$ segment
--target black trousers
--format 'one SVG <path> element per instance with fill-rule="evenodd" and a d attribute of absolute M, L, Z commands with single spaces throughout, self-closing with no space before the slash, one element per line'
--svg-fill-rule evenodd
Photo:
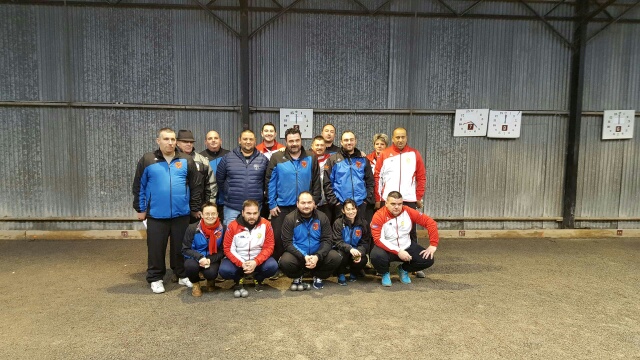
<path fill-rule="evenodd" d="M 214 280 L 217 278 L 220 265 L 221 262 L 211 263 L 209 268 L 205 268 L 200 266 L 198 261 L 190 258 L 191 259 L 186 259 L 184 263 L 186 275 L 192 283 L 200 282 L 199 272 L 202 272 L 205 279 L 210 280 Z"/>
<path fill-rule="evenodd" d="M 280 270 L 288 277 L 294 279 L 301 277 L 307 269 L 305 266 L 305 262 L 288 252 L 284 252 L 281 257 L 279 263 Z M 323 260 L 319 262 L 314 269 L 310 269 L 311 275 L 323 279 L 325 279 L 331 276 L 339 266 L 342 259 L 339 253 L 331 249 L 327 256 Z"/>
<path fill-rule="evenodd" d="M 347 266 L 352 274 L 358 274 L 360 270 L 364 269 L 367 263 L 367 254 L 362 254 L 361 260 L 357 263 L 353 263 L 353 257 L 350 252 L 345 252 L 337 250 L 340 255 L 341 255 L 342 259 L 337 271 L 338 274 L 345 274 Z"/>
<path fill-rule="evenodd" d="M 181 252 L 184 235 L 189 223 L 189 215 L 184 216 L 171 219 L 161 219 L 147 218 L 147 234 L 148 264 L 146 280 L 150 283 L 158 280 L 162 280 L 166 272 L 165 255 L 168 241 L 170 248 L 170 267 L 176 275 L 180 278 L 186 277 L 184 266 L 184 258 Z"/>
<path fill-rule="evenodd" d="M 412 242 L 417 242 L 417 235 L 416 224 L 414 223 L 410 232 L 410 238 Z M 405 205 L 413 209 L 417 209 L 417 202 L 403 202 L 403 205 Z M 381 207 L 385 207 L 385 201 L 381 201 Z"/>
<path fill-rule="evenodd" d="M 284 251 L 284 247 L 282 241 L 282 225 L 285 217 L 290 213 L 296 210 L 297 207 L 295 205 L 291 206 L 279 206 L 280 211 L 279 215 L 271 218 L 271 222 L 274 234 L 274 244 L 275 242 L 274 251 L 272 256 L 277 262 L 282 255 Z"/>
<path fill-rule="evenodd" d="M 406 272 L 413 272 L 423 270 L 433 265 L 434 263 L 434 258 L 424 259 L 419 253 L 425 249 L 417 243 L 412 242 L 408 249 L 404 249 L 411 255 L 412 260 L 407 262 L 403 262 L 402 267 Z M 396 254 L 388 252 L 378 246 L 374 246 L 371 252 L 371 263 L 379 274 L 383 274 L 389 272 L 390 262 L 402 262 Z"/>

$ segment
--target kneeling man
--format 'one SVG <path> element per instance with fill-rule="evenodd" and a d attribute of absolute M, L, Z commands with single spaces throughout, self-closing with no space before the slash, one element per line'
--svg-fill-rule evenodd
<path fill-rule="evenodd" d="M 293 279 L 291 290 L 305 290 L 309 288 L 309 284 L 303 283 L 302 278 L 307 269 L 313 277 L 313 287 L 317 289 L 323 289 L 323 280 L 331 276 L 341 262 L 341 255 L 332 249 L 332 230 L 329 220 L 325 214 L 316 210 L 313 196 L 307 191 L 299 193 L 297 200 L 297 209 L 286 216 L 282 225 L 282 243 L 285 251 L 281 257 L 279 263 L 281 271 L 288 277 Z"/>
<path fill-rule="evenodd" d="M 370 254 L 372 264 L 378 273 L 382 275 L 382 286 L 391 286 L 389 267 L 392 261 L 403 262 L 396 268 L 401 281 L 406 284 L 412 283 L 408 272 L 416 272 L 432 266 L 434 262 L 434 256 L 439 240 L 437 224 L 433 219 L 403 204 L 403 197 L 398 191 L 393 191 L 388 194 L 385 205 L 375 213 L 371 223 L 371 233 L 375 245 Z M 430 246 L 426 249 L 409 238 L 413 224 L 421 225 L 428 230 Z"/>
<path fill-rule="evenodd" d="M 274 241 L 273 230 L 270 222 L 260 216 L 259 203 L 255 200 L 245 200 L 242 206 L 242 211 L 238 218 L 230 222 L 227 228 L 224 239 L 224 251 L 226 258 L 222 260 L 219 272 L 221 277 L 225 279 L 231 279 L 235 280 L 234 297 L 247 297 L 248 293 L 243 286 L 245 276 L 253 275 L 256 292 L 262 291 L 262 283 L 264 279 L 272 276 L 278 271 L 278 264 L 271 256 L 274 249 Z"/>

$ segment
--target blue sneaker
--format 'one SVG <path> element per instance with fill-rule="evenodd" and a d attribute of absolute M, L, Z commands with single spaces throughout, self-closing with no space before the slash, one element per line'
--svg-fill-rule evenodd
<path fill-rule="evenodd" d="M 397 267 L 397 271 L 399 276 L 402 283 L 406 284 L 410 284 L 411 282 L 411 280 L 409 276 L 409 273 L 403 269 L 402 270 L 402 265 L 400 265 Z"/>
<path fill-rule="evenodd" d="M 387 272 L 383 274 L 382 275 L 382 282 L 381 280 L 382 286 L 388 287 L 392 286 L 390 275 L 390 274 L 391 273 Z"/>
<path fill-rule="evenodd" d="M 323 280 L 317 277 L 313 277 L 313 287 L 318 290 L 323 288 Z"/>
<path fill-rule="evenodd" d="M 338 284 L 342 286 L 346 286 L 347 285 L 346 278 L 344 274 L 339 274 L 338 277 Z"/>
<path fill-rule="evenodd" d="M 349 280 L 351 282 L 355 282 L 357 279 L 357 277 L 355 273 L 350 273 Z"/>

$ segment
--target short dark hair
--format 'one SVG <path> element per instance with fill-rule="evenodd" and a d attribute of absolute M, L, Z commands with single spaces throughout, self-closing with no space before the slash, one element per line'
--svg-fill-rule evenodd
<path fill-rule="evenodd" d="M 176 133 L 172 128 L 168 127 L 165 127 L 158 130 L 157 135 L 158 139 L 159 138 L 161 133 L 164 132 L 171 132 L 175 134 Z"/>
<path fill-rule="evenodd" d="M 312 143 L 316 141 L 322 141 L 324 144 L 324 138 L 320 135 L 316 136 L 315 136 L 312 141 Z"/>
<path fill-rule="evenodd" d="M 205 207 L 212 207 L 216 208 L 216 212 L 218 209 L 216 204 L 210 201 L 207 201 L 206 203 L 202 205 L 202 209 L 203 211 Z"/>
<path fill-rule="evenodd" d="M 322 129 L 323 131 L 325 127 L 329 126 L 333 127 L 334 131 L 336 131 L 336 127 L 331 123 L 328 123 L 324 125 Z"/>
<path fill-rule="evenodd" d="M 403 198 L 400 192 L 396 191 L 391 191 L 387 196 L 387 198 L 401 199 Z"/>
<path fill-rule="evenodd" d="M 245 208 L 252 206 L 255 206 L 259 208 L 260 207 L 258 201 L 252 199 L 248 199 L 243 202 L 242 209 L 244 212 Z"/>
<path fill-rule="evenodd" d="M 274 124 L 270 122 L 266 122 L 268 123 L 263 124 L 261 128 L 261 132 L 265 130 L 263 129 L 267 126 L 272 126 L 274 129 L 275 132 L 276 128 Z"/>
<path fill-rule="evenodd" d="M 299 129 L 300 128 L 290 128 L 285 131 L 285 140 L 287 140 L 288 136 L 290 135 L 297 134 L 301 136 L 299 137 L 302 137 L 301 132 Z"/>
<path fill-rule="evenodd" d="M 342 207 L 344 211 L 344 209 L 346 206 L 346 205 L 350 204 L 357 209 L 358 209 L 358 207 L 356 203 L 353 199 L 349 198 L 350 199 L 345 200 Z"/>
<path fill-rule="evenodd" d="M 243 130 L 240 134 L 240 138 L 241 138 L 243 134 L 249 132 L 247 133 L 251 133 L 254 137 L 254 138 L 256 137 L 254 132 L 253 131 L 249 129 L 247 129 Z"/>
<path fill-rule="evenodd" d="M 341 135 L 341 140 L 342 138 L 345 134 L 349 133 L 353 134 L 354 138 L 358 139 L 357 138 L 357 137 L 353 131 L 351 130 L 348 130 L 344 131 Z"/>
<path fill-rule="evenodd" d="M 313 199 L 313 195 L 308 191 L 304 191 L 300 193 L 297 198 L 297 200 L 298 202 L 300 198 L 303 194 L 307 194 L 310 195 Z"/>

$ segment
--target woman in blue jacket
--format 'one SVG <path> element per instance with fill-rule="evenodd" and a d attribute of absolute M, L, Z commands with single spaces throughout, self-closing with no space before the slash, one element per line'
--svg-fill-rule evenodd
<path fill-rule="evenodd" d="M 340 254 L 342 258 L 341 264 L 338 268 L 338 285 L 347 286 L 347 281 L 345 275 L 347 266 L 350 268 L 350 272 L 349 281 L 356 281 L 357 277 L 356 275 L 362 271 L 367 263 L 367 255 L 371 238 L 369 226 L 359 213 L 356 203 L 353 199 L 347 199 L 344 203 L 342 210 L 342 216 L 337 219 L 333 226 L 333 237 L 332 235 L 333 246 Z"/>
<path fill-rule="evenodd" d="M 202 208 L 202 218 L 199 222 L 189 225 L 185 233 L 183 244 L 182 252 L 185 258 L 185 269 L 186 273 L 193 285 L 192 290 L 192 296 L 197 297 L 202 296 L 202 289 L 200 285 L 200 271 L 207 281 L 207 287 L 209 291 L 213 290 L 221 261 L 224 257 L 224 253 L 222 244 L 223 238 L 223 227 L 218 217 L 218 213 L 216 205 L 208 201 Z"/>

